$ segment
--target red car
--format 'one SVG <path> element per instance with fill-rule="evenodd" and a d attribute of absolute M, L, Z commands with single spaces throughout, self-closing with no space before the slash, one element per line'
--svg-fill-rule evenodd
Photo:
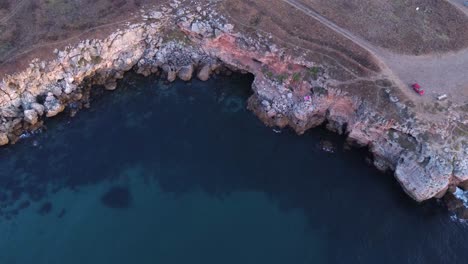
<path fill-rule="evenodd" d="M 412 86 L 413 90 L 418 93 L 418 94 L 422 96 L 422 94 L 423 96 L 425 92 L 418 83 L 414 83 Z"/>

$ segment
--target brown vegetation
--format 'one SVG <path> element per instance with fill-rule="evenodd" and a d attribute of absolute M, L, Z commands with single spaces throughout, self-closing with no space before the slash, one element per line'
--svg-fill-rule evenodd
<path fill-rule="evenodd" d="M 258 30 L 274 34 L 274 40 L 278 41 L 280 45 L 289 44 L 290 47 L 297 49 L 296 53 L 306 53 L 311 61 L 333 65 L 341 73 L 336 73 L 338 79 L 348 79 L 350 74 L 356 76 L 365 76 L 374 73 L 379 72 L 380 68 L 369 53 L 351 41 L 337 34 L 322 24 L 290 6 L 280 1 L 244 0 L 227 0 L 224 5 L 225 11 L 229 16 L 238 26 L 247 30 L 249 26 L 252 31 Z M 347 73 L 348 70 L 348 76 L 339 76 Z M 354 72 L 349 73 L 349 69 L 353 69 Z"/>
<path fill-rule="evenodd" d="M 435 0 L 353 0 L 299 0 L 304 4 L 313 9 L 342 27 L 356 33 L 374 44 L 397 52 L 418 55 L 436 52 L 443 52 L 459 50 L 468 47 L 468 18 L 457 8 L 446 1 Z"/>
<path fill-rule="evenodd" d="M 130 19 L 133 13 L 137 13 L 142 6 L 158 4 L 163 1 L 155 0 L 41 0 L 2 0 L 0 6 L 0 58 L 1 72 L 13 72 L 19 62 L 19 55 L 25 56 L 23 64 L 40 54 L 43 59 L 47 54 L 51 54 L 51 49 L 62 47 L 69 44 L 75 43 L 84 37 L 83 33 L 93 36 L 105 36 L 106 30 L 102 27 L 98 32 L 91 29 L 104 25 Z M 26 53 L 34 48 L 36 53 L 30 56 Z M 71 39 L 79 35 L 79 39 Z M 116 30 L 114 27 L 108 31 Z"/>

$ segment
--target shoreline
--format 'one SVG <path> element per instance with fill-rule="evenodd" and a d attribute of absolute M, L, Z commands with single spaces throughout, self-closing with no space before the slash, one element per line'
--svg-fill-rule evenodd
<path fill-rule="evenodd" d="M 440 198 L 450 189 L 457 187 L 468 187 L 468 147 L 461 141 L 441 148 L 440 141 L 445 142 L 451 131 L 443 124 L 432 124 L 417 115 L 416 110 L 410 107 L 403 95 L 399 94 L 390 80 L 377 79 L 383 100 L 377 103 L 361 94 L 332 83 L 346 83 L 333 75 L 331 67 L 307 60 L 304 56 L 294 56 L 265 36 L 244 34 L 226 19 L 208 6 L 193 12 L 172 6 L 148 12 L 143 23 L 129 25 L 126 29 L 116 31 L 104 40 L 85 40 L 75 46 L 56 52 L 57 59 L 47 62 L 35 60 L 23 71 L 5 77 L 0 87 L 3 92 L 0 102 L 0 115 L 2 119 L 0 127 L 0 145 L 17 142 L 22 133 L 40 128 L 45 120 L 69 109 L 73 112 L 88 106 L 91 85 L 102 85 L 109 90 L 116 90 L 116 80 L 123 78 L 124 73 L 132 70 L 145 76 L 158 73 L 173 81 L 177 78 L 187 81 L 195 76 L 201 80 L 207 80 L 211 75 L 224 69 L 252 73 L 255 77 L 252 87 L 253 94 L 248 101 L 248 106 L 267 126 L 292 127 L 299 135 L 312 128 L 326 123 L 329 130 L 347 136 L 348 143 L 361 147 L 368 147 L 374 158 L 373 164 L 379 169 L 395 171 L 395 177 L 408 195 L 419 202 L 433 198 Z M 366 82 L 354 84 L 354 90 L 375 88 Z M 363 76 L 373 76 L 373 71 L 365 68 L 361 71 Z M 463 121 L 463 111 L 458 121 Z M 208 16 L 206 10 L 214 15 Z"/>

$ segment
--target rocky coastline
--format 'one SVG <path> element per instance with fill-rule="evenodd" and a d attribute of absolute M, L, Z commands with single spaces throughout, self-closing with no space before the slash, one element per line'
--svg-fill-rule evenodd
<path fill-rule="evenodd" d="M 463 133 L 468 125 L 465 111 L 453 111 L 447 119 L 440 123 L 432 122 L 420 116 L 394 92 L 392 83 L 386 79 L 379 80 L 387 106 L 384 110 L 365 97 L 334 85 L 328 66 L 308 60 L 301 56 L 293 56 L 285 52 L 285 48 L 271 43 L 268 37 L 258 33 L 246 34 L 238 30 L 227 18 L 220 15 L 210 5 L 200 6 L 193 10 L 185 9 L 176 0 L 166 6 L 145 12 L 140 23 L 132 24 L 115 32 L 105 39 L 84 40 L 77 45 L 54 51 L 57 59 L 49 61 L 33 60 L 28 68 L 12 75 L 5 76 L 0 84 L 0 145 L 13 144 L 24 134 L 40 129 L 47 119 L 67 110 L 73 116 L 81 107 L 89 107 L 90 88 L 100 84 L 108 90 L 114 90 L 118 81 L 126 72 L 131 71 L 147 76 L 151 74 L 160 74 L 170 82 L 178 78 L 187 82 L 194 77 L 205 81 L 213 74 L 226 70 L 252 73 L 256 77 L 252 86 L 253 94 L 247 105 L 267 126 L 290 127 L 300 134 L 307 130 L 325 123 L 328 129 L 340 134 L 345 134 L 350 145 L 368 147 L 374 158 L 373 164 L 381 170 L 391 170 L 395 172 L 395 177 L 409 196 L 419 202 L 433 198 L 441 198 L 449 189 L 455 192 L 454 187 L 468 188 L 468 141 L 453 139 L 457 127 Z M 466 134 L 460 134 L 461 139 L 466 138 Z"/>

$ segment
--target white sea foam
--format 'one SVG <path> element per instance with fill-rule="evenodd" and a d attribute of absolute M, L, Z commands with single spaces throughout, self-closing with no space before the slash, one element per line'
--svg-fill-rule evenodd
<path fill-rule="evenodd" d="M 452 214 L 451 216 L 450 214 L 450 219 L 454 222 L 455 222 L 468 226 L 468 220 L 459 218 L 456 214 Z"/>
<path fill-rule="evenodd" d="M 455 193 L 454 191 L 454 196 L 463 202 L 464 206 L 468 208 L 468 191 L 464 191 L 461 189 L 457 187 Z"/>

